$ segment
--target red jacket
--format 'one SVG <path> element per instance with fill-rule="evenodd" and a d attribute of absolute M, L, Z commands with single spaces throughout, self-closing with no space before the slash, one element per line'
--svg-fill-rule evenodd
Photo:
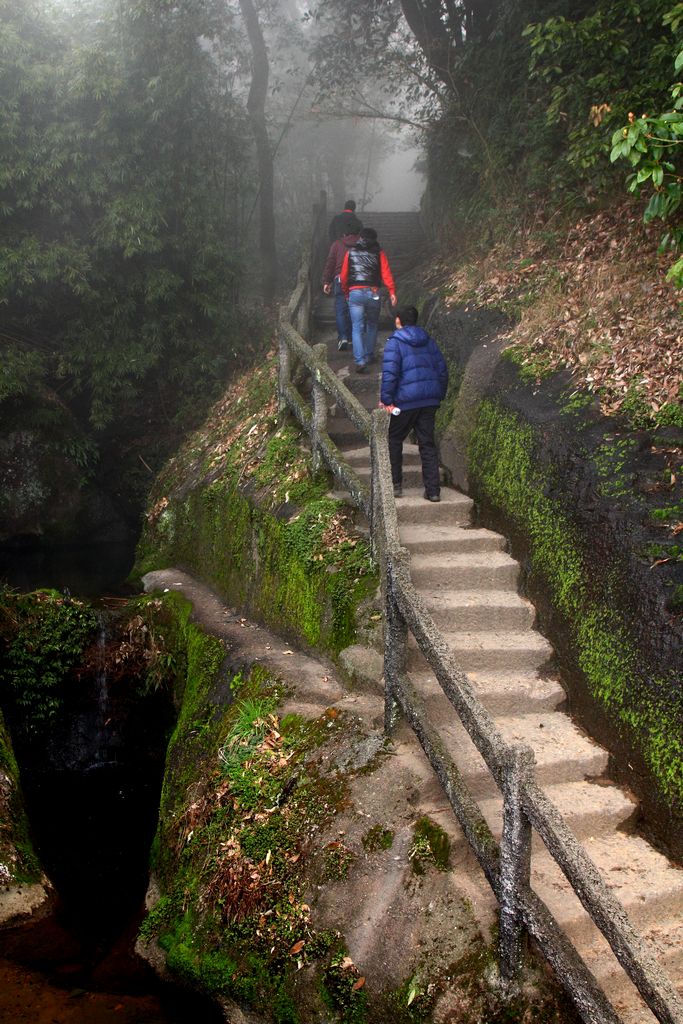
<path fill-rule="evenodd" d="M 357 234 L 347 234 L 334 242 L 330 248 L 323 272 L 323 285 L 331 284 L 336 276 L 340 275 L 345 255 L 349 248 L 357 242 L 360 236 Z"/>

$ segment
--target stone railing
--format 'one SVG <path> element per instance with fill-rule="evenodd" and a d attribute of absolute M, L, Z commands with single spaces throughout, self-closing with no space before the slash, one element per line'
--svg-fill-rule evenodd
<path fill-rule="evenodd" d="M 389 416 L 378 408 L 371 417 L 327 365 L 325 345 L 309 346 L 313 282 L 320 281 L 320 273 L 311 274 L 312 260 L 308 258 L 301 269 L 298 285 L 279 322 L 280 365 L 279 382 L 280 408 L 290 410 L 310 437 L 315 465 L 324 463 L 370 521 L 373 548 L 381 569 L 384 621 L 385 730 L 390 734 L 401 712 L 411 726 L 436 773 L 468 841 L 500 905 L 499 968 L 504 990 L 515 992 L 522 967 L 524 933 L 534 939 L 587 1024 L 623 1024 L 619 1016 L 580 955 L 531 885 L 531 841 L 534 828 L 655 1017 L 663 1024 L 683 1024 L 683 1001 L 616 899 L 598 869 L 534 778 L 534 754 L 529 746 L 507 744 L 461 670 L 410 578 L 410 555 L 400 544 L 387 441 Z M 500 844 L 495 838 L 405 670 L 408 633 L 413 637 L 503 795 L 503 830 Z M 346 415 L 371 445 L 371 490 L 362 482 L 327 433 L 327 409 L 330 401 Z M 293 382 L 297 371 L 303 367 L 310 382 L 312 409 Z"/>

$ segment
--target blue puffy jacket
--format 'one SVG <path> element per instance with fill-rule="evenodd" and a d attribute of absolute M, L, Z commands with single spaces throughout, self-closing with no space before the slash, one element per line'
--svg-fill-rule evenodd
<path fill-rule="evenodd" d="M 437 344 L 421 326 L 411 325 L 396 330 L 389 338 L 384 349 L 381 388 L 381 402 L 386 405 L 395 405 L 403 410 L 439 405 L 446 394 L 448 383 L 448 368 Z"/>

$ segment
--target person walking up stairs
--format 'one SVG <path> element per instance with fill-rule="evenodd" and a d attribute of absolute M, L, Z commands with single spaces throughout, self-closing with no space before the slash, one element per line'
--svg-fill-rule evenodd
<path fill-rule="evenodd" d="M 444 358 L 436 342 L 423 328 L 417 325 L 418 311 L 414 306 L 405 306 L 397 312 L 395 320 L 396 331 L 388 339 L 384 349 L 380 396 L 380 405 L 392 414 L 388 439 L 394 497 L 402 497 L 402 468 L 403 444 L 411 430 L 415 431 L 421 459 L 425 500 L 440 502 L 439 458 L 435 440 L 435 417 L 437 408 L 446 395 L 448 384 L 448 369 Z"/>

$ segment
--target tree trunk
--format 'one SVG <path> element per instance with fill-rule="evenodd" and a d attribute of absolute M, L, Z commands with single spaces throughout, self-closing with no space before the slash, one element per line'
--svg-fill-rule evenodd
<path fill-rule="evenodd" d="M 406 21 L 424 54 L 429 65 L 442 82 L 452 89 L 453 85 L 451 74 L 451 50 L 456 40 L 450 36 L 441 17 L 440 0 L 400 0 L 403 13 Z"/>
<path fill-rule="evenodd" d="M 277 259 L 275 242 L 274 191 L 274 174 L 272 150 L 266 126 L 265 109 L 269 75 L 269 62 L 263 35 L 254 3 L 250 0 L 239 0 L 253 55 L 252 79 L 247 104 L 256 146 L 260 190 L 259 196 L 260 246 L 262 269 L 263 297 L 267 304 L 274 299 L 277 283 Z"/>

